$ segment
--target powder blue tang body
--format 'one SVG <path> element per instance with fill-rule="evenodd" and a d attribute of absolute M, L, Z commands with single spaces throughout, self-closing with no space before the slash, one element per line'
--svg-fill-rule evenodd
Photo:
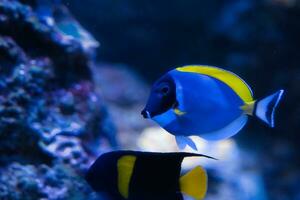
<path fill-rule="evenodd" d="M 199 136 L 208 140 L 218 140 L 228 138 L 236 134 L 243 128 L 247 121 L 249 115 L 256 116 L 272 127 L 274 126 L 274 111 L 283 93 L 283 89 L 263 99 L 258 100 L 254 100 L 252 92 L 249 86 L 238 76 L 228 71 L 219 68 L 208 66 L 199 66 L 185 66 L 170 71 L 156 82 L 153 87 L 147 104 L 142 113 L 147 118 L 151 118 L 167 131 L 176 136 L 176 140 L 179 147 L 184 148 L 187 144 L 196 150 L 196 146 L 189 136 Z M 169 89 L 176 94 L 176 99 L 173 99 L 172 95 L 167 96 L 158 92 L 164 90 L 166 94 Z M 170 85 L 167 89 L 165 85 Z"/>
<path fill-rule="evenodd" d="M 170 110 L 163 114 L 152 118 L 165 129 L 172 134 L 180 136 L 180 135 L 185 136 L 199 135 L 207 139 L 215 139 L 229 137 L 229 135 L 217 135 L 219 136 L 208 134 L 225 127 L 233 121 L 241 116 L 243 112 L 240 108 L 244 104 L 242 99 L 228 86 L 222 82 L 209 76 L 196 73 L 184 73 L 176 70 L 173 70 L 169 72 L 176 85 L 176 91 L 179 104 L 179 110 L 183 111 L 186 114 L 178 115 L 172 110 Z M 246 118 L 242 121 L 245 122 Z"/>
<path fill-rule="evenodd" d="M 170 72 L 172 77 L 174 78 L 177 85 L 180 85 L 181 100 L 178 108 L 186 113 L 180 116 L 176 116 L 176 113 L 172 112 L 167 113 L 164 115 L 154 118 L 158 123 L 162 121 L 163 127 L 168 131 L 177 135 L 183 135 L 185 136 L 206 134 L 220 129 L 229 124 L 240 116 L 243 112 L 240 108 L 244 103 L 236 93 L 231 88 L 220 81 L 214 78 L 204 75 L 193 73 L 184 73 L 174 70 Z"/>

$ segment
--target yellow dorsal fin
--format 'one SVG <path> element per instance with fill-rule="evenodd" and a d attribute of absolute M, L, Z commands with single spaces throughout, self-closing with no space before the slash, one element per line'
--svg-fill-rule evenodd
<path fill-rule="evenodd" d="M 250 88 L 240 77 L 233 73 L 223 69 L 215 67 L 208 66 L 194 65 L 190 65 L 188 66 L 187 66 L 176 68 L 176 70 L 183 72 L 199 73 L 205 75 L 210 76 L 219 80 L 226 84 L 235 91 L 236 94 L 245 102 L 249 102 L 253 101 L 253 96 Z"/>
<path fill-rule="evenodd" d="M 136 159 L 136 156 L 127 155 L 120 158 L 117 163 L 118 175 L 118 189 L 121 195 L 126 199 L 128 198 L 129 194 L 129 186 L 132 174 L 133 174 L 134 167 Z"/>
<path fill-rule="evenodd" d="M 206 172 L 202 167 L 198 166 L 192 170 L 187 173 L 180 178 L 180 188 L 181 192 L 195 199 L 196 200 L 200 200 L 204 198 L 207 190 L 207 176 Z"/>

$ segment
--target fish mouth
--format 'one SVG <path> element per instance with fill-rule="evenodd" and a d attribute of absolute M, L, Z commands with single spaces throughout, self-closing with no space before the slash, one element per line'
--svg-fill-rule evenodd
<path fill-rule="evenodd" d="M 144 110 L 141 111 L 141 115 L 146 119 L 151 118 L 151 116 L 150 112 L 144 109 Z"/>

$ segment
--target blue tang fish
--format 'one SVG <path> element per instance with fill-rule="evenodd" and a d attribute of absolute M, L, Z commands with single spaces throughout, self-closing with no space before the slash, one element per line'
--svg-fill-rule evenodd
<path fill-rule="evenodd" d="M 155 82 L 153 86 L 147 103 L 141 114 L 146 118 L 151 118 L 167 131 L 176 136 L 176 141 L 180 149 L 186 148 L 186 144 L 196 150 L 196 146 L 193 141 L 189 136 L 199 136 L 207 140 L 219 140 L 231 137 L 239 132 L 245 125 L 249 116 L 255 116 L 267 123 L 270 127 L 274 127 L 274 111 L 280 100 L 284 91 L 280 90 L 265 98 L 257 100 L 254 99 L 251 89 L 244 80 L 235 74 L 220 68 L 210 66 L 188 65 L 171 70 Z"/>

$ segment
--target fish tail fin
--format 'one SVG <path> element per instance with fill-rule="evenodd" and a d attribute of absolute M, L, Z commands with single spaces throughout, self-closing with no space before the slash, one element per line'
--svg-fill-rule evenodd
<path fill-rule="evenodd" d="M 280 90 L 262 99 L 255 102 L 254 111 L 254 115 L 261 119 L 263 121 L 267 123 L 270 127 L 274 127 L 274 116 L 275 110 L 282 97 L 284 90 Z"/>
<path fill-rule="evenodd" d="M 177 136 L 175 137 L 177 145 L 180 150 L 184 149 L 186 146 L 190 146 L 193 149 L 197 151 L 197 149 L 196 145 L 192 139 L 188 137 L 182 136 Z"/>
<path fill-rule="evenodd" d="M 204 198 L 206 194 L 207 188 L 207 176 L 206 172 L 202 167 L 198 166 L 196 167 L 184 175 L 180 177 L 180 192 L 191 197 L 197 200 L 200 200 Z"/>

